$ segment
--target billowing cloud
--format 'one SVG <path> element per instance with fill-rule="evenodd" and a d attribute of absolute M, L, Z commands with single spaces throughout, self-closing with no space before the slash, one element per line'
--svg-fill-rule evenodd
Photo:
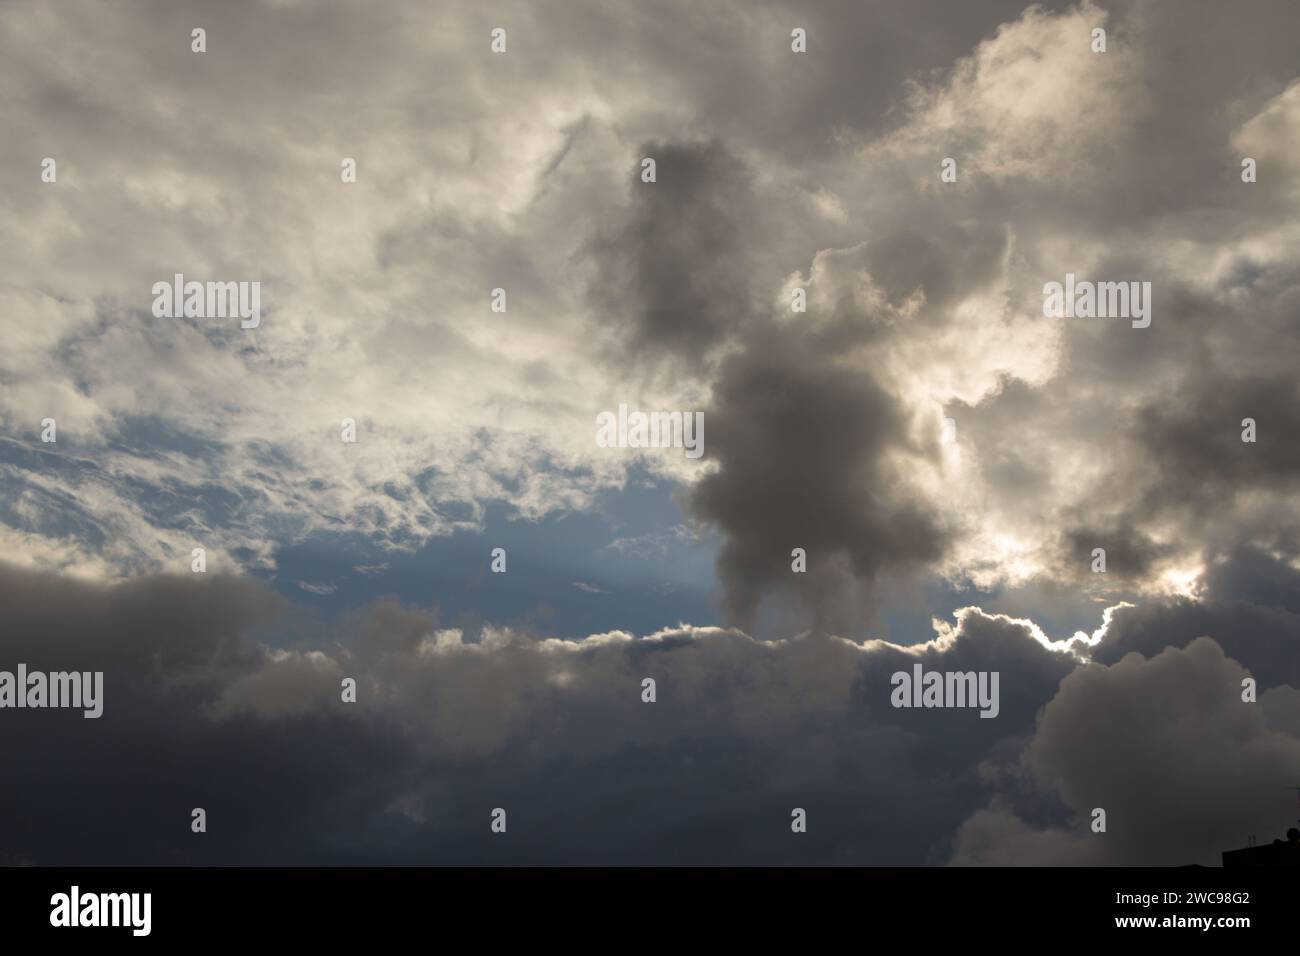
<path fill-rule="evenodd" d="M 33 711 L 5 714 L 0 734 L 29 785 L 0 794 L 0 813 L 21 823 L 3 858 L 49 862 L 483 862 L 488 809 L 510 807 L 512 840 L 489 851 L 510 862 L 1193 863 L 1278 826 L 1283 786 L 1296 783 L 1300 552 L 1299 361 L 1300 93 L 1293 42 L 1300 10 L 1285 0 L 1187 10 L 1178 0 L 1144 2 L 700 3 L 472 6 L 239 3 L 50 4 L 17 0 L 0 9 L 1 237 L 10 269 L 0 288 L 0 542 L 5 619 L 0 662 L 106 672 L 104 718 Z M 703 412 L 705 454 L 597 446 L 595 415 L 621 406 Z M 891 674 L 914 667 L 1000 673 L 1000 714 L 890 706 Z M 154 316 L 151 288 L 174 276 L 262 283 L 263 322 Z M 1151 322 L 1044 316 L 1044 284 L 1076 278 L 1151 283 Z M 493 520 L 554 536 L 511 551 L 512 606 L 484 560 Z M 557 607 L 585 602 L 612 616 L 637 597 L 654 603 L 661 629 L 573 625 Z M 482 580 L 450 595 L 431 544 L 465 544 Z M 716 590 L 718 620 L 685 613 L 677 585 Z M 714 578 L 684 566 L 664 585 L 687 544 L 716 557 Z M 223 839 L 194 843 L 189 807 L 206 806 Z M 792 846 L 788 812 L 799 805 L 814 822 Z M 790 51 L 792 27 L 807 28 L 808 53 Z M 190 574 L 194 547 L 205 548 L 207 577 Z M 490 51 L 494 26 L 508 30 L 508 53 Z M 1096 806 L 1108 810 L 1107 834 L 1088 828 Z M 527 575 L 551 560 L 556 588 Z M 207 30 L 207 53 L 190 52 L 194 27 Z"/>
<path fill-rule="evenodd" d="M 0 580 L 16 628 L 2 644 L 5 660 L 38 669 L 104 670 L 104 716 L 88 721 L 75 711 L 6 711 L 6 750 L 28 783 L 3 796 L 7 818 L 30 821 L 1 849 L 12 858 L 41 862 L 466 862 L 482 858 L 488 810 L 503 805 L 519 824 L 502 860 L 539 862 L 1076 863 L 1207 862 L 1249 833 L 1269 833 L 1286 805 L 1285 778 L 1299 769 L 1296 678 L 1261 661 L 1249 672 L 1223 648 L 1248 648 L 1229 624 L 1148 652 L 1114 646 L 1159 642 L 1136 609 L 1119 609 L 1094 641 L 1053 639 L 1032 622 L 965 609 L 922 644 L 856 643 L 821 633 L 763 642 L 735 630 L 683 626 L 640 637 L 618 632 L 561 641 L 488 624 L 478 636 L 441 624 L 435 612 L 383 600 L 336 624 L 327 641 L 307 638 L 318 626 L 260 587 L 232 578 L 152 578 L 108 587 L 10 567 Z M 894 674 L 922 672 L 999 674 L 998 716 L 984 719 L 976 708 L 896 708 Z M 207 809 L 221 841 L 191 842 L 187 814 L 196 805 Z M 794 806 L 809 810 L 815 838 L 791 847 L 787 822 Z M 113 820 L 80 836 L 49 819 Z M 1089 814 L 1097 805 L 1108 811 L 1108 833 L 1091 833 Z M 1260 702 L 1243 702 L 1241 680 L 1258 676 Z M 356 680 L 357 703 L 343 702 L 342 679 Z M 52 726 L 59 727 L 57 755 L 48 748 Z"/>
<path fill-rule="evenodd" d="M 0 850 L 33 862 L 281 862 L 330 859 L 392 863 L 418 851 L 427 862 L 469 862 L 482 852 L 488 811 L 502 805 L 520 822 L 507 857 L 514 860 L 649 862 L 916 861 L 938 853 L 981 785 L 970 754 L 992 754 L 1030 730 L 1036 708 L 1074 664 L 1070 652 L 1047 646 L 1027 623 L 966 611 L 927 645 L 858 644 L 820 634 L 764 643 L 738 631 L 684 626 L 641 637 L 619 632 L 562 641 L 489 625 L 477 638 L 439 624 L 435 613 L 385 600 L 335 627 L 333 641 L 304 641 L 313 625 L 259 587 L 231 578 L 151 578 L 109 587 L 6 567 L 0 585 L 20 637 L 4 639 L 3 659 L 38 669 L 104 670 L 104 715 L 95 721 L 64 711 L 6 711 L 6 752 L 27 782 L 0 798 L 9 819 L 28 821 Z M 977 712 L 893 708 L 891 675 L 918 663 L 927 669 L 1000 670 L 1002 687 L 998 718 L 982 719 Z M 814 815 L 816 838 L 789 853 L 789 814 L 798 805 Z M 189 810 L 203 806 L 220 841 L 190 840 Z M 897 819 L 922 790 L 935 815 L 901 826 Z M 43 820 L 113 820 L 84 833 Z M 357 681 L 357 703 L 341 700 L 345 676 Z M 885 833 L 852 850 L 845 837 Z M 549 840 L 557 831 L 572 834 L 561 851 Z M 655 682 L 655 702 L 642 700 L 647 677 Z M 46 730 L 58 726 L 57 753 Z"/>
<path fill-rule="evenodd" d="M 1218 865 L 1221 851 L 1245 845 L 1249 836 L 1276 837 L 1294 800 L 1288 788 L 1300 772 L 1300 740 L 1293 722 L 1273 721 L 1273 707 L 1294 715 L 1294 687 L 1277 689 L 1266 704 L 1242 702 L 1242 680 L 1247 672 L 1210 637 L 1201 637 L 1182 648 L 1168 648 L 1149 660 L 1134 651 L 1112 665 L 1082 667 L 1070 675 L 1045 710 L 1019 765 L 1029 787 L 1048 792 L 1068 808 L 1067 824 L 1040 826 L 1012 811 L 1006 796 L 972 816 L 957 835 L 955 863 L 1065 865 Z M 1093 830 L 1096 810 L 1104 811 L 1105 832 Z"/>

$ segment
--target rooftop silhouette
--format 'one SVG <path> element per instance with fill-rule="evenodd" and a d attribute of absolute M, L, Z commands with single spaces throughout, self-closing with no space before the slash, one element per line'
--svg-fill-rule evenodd
<path fill-rule="evenodd" d="M 1227 867 L 1300 867 L 1300 829 L 1293 827 L 1286 831 L 1286 840 L 1276 839 L 1271 843 L 1222 852 L 1222 866 Z"/>

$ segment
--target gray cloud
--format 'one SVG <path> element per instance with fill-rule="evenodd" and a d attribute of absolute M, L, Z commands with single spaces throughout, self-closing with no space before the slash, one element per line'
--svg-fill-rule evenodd
<path fill-rule="evenodd" d="M 927 644 L 906 647 L 817 635 L 761 642 L 739 631 L 682 626 L 639 638 L 621 632 L 560 641 L 488 624 L 475 636 L 439 624 L 437 613 L 385 599 L 326 629 L 254 584 L 234 578 L 146 578 L 110 587 L 6 566 L 0 587 L 12 623 L 0 645 L 4 663 L 106 671 L 105 709 L 99 721 L 55 711 L 5 711 L 5 754 L 26 782 L 0 797 L 6 818 L 25 821 L 0 848 L 6 857 L 41 863 L 860 863 L 1205 863 L 1249 833 L 1270 834 L 1283 808 L 1283 778 L 1300 768 L 1296 614 L 1228 597 L 1229 569 L 1217 576 L 1222 598 L 1116 609 L 1096 646 L 1052 641 L 1031 622 L 965 609 Z M 895 709 L 891 674 L 924 670 L 1000 673 L 1000 714 L 988 721 L 972 709 Z M 500 805 L 511 815 L 510 841 L 490 844 L 486 812 Z M 790 844 L 789 811 L 797 805 L 811 814 L 810 840 Z M 188 810 L 208 809 L 211 840 L 188 833 Z M 1086 831 L 1091 806 L 1108 808 L 1106 841 Z M 1241 702 L 1241 678 L 1249 672 L 1259 680 L 1260 704 Z M 357 679 L 358 703 L 339 700 L 343 676 Z M 656 679 L 657 702 L 641 702 L 643 678 Z M 94 829 L 69 827 L 67 820 L 97 821 Z"/>
<path fill-rule="evenodd" d="M 632 196 L 631 210 L 617 226 L 604 229 L 593 241 L 593 252 L 600 266 L 596 288 L 597 307 L 602 315 L 615 315 L 631 306 L 625 327 L 630 340 L 624 346 L 636 357 L 674 355 L 689 366 L 704 362 L 713 349 L 754 318 L 754 249 L 762 240 L 754 234 L 756 205 L 747 167 L 716 142 L 695 144 L 648 143 L 627 163 Z M 641 156 L 656 160 L 656 182 L 641 181 Z"/>
<path fill-rule="evenodd" d="M 1186 598 L 1116 609 L 1090 656 L 1094 663 L 1073 670 L 1043 709 L 1032 739 L 1017 758 L 994 771 L 1003 782 L 986 807 L 971 815 L 956 835 L 953 862 L 968 864 L 1217 865 L 1221 851 L 1244 846 L 1249 835 L 1266 841 L 1279 836 L 1291 820 L 1293 778 L 1300 773 L 1300 725 L 1296 721 L 1300 676 L 1295 650 L 1300 644 L 1300 618 L 1293 612 L 1300 589 L 1294 567 L 1256 551 L 1244 550 L 1215 565 L 1198 600 Z M 1092 810 L 1099 806 L 1107 811 L 1107 833 L 1091 833 Z M 1243 702 L 1243 678 L 1256 680 L 1258 703 Z"/>
<path fill-rule="evenodd" d="M 746 626 L 751 626 L 761 597 L 772 590 L 794 590 L 814 610 L 816 628 L 837 628 L 853 616 L 853 607 L 839 604 L 854 581 L 872 584 L 883 571 L 900 572 L 941 556 L 945 531 L 884 459 L 886 450 L 921 455 L 924 451 L 910 446 L 903 415 L 887 391 L 858 369 L 834 367 L 832 355 L 790 332 L 776 330 L 751 342 L 750 349 L 725 363 L 709 415 L 713 435 L 711 452 L 720 469 L 700 481 L 690 499 L 695 515 L 718 524 L 727 536 L 718 560 L 730 612 Z M 804 548 L 809 569 L 804 576 L 792 572 L 792 549 Z"/>
<path fill-rule="evenodd" d="M 1250 832 L 1271 833 L 1282 776 L 1295 776 L 1299 432 L 1300 85 L 1296 81 L 1296 4 L 1019 2 L 627 4 L 360 7 L 346 2 L 15 3 L 0 9 L 0 83 L 4 86 L 0 233 L 15 280 L 0 286 L 6 346 L 0 360 L 0 550 L 27 568 L 0 571 L 6 661 L 106 670 L 109 706 L 101 722 L 37 712 L 5 715 L 0 733 L 25 786 L 0 794 L 0 817 L 19 823 L 0 857 L 57 862 L 1206 862 Z M 471 635 L 391 599 L 324 621 L 233 572 L 272 569 L 285 549 L 324 534 L 354 534 L 392 552 L 479 527 L 489 506 L 523 518 L 592 510 L 638 468 L 676 482 L 692 528 L 721 532 L 717 575 L 732 630 L 691 626 L 558 642 L 487 624 Z M 598 453 L 591 416 L 622 402 L 705 410 L 707 463 Z M 149 286 L 175 272 L 266 283 L 266 323 L 256 334 L 149 315 Z M 1005 699 L 999 719 L 889 708 L 888 674 L 918 660 L 930 667 L 1001 669 Z M 1153 282 L 1154 324 L 1043 318 L 1041 289 L 1066 275 Z M 851 643 L 924 589 L 972 587 L 980 604 L 917 648 Z M 1052 643 L 1034 623 L 1109 608 L 1095 645 Z M 213 574 L 202 582 L 150 573 L 184 568 L 196 542 L 208 547 Z M 485 845 L 487 807 L 511 807 L 512 840 Z M 188 807 L 207 806 L 217 840 L 188 834 Z M 811 810 L 808 839 L 790 845 L 789 807 Z M 1111 809 L 1106 839 L 1086 832 L 1088 809 Z M 641 531 L 609 549 L 659 548 L 664 538 Z M 1236 696 L 1245 672 L 1261 681 L 1259 706 Z M 492 56 L 487 31 L 507 26 L 511 52 Z M 362 687 L 355 709 L 337 700 L 343 675 Z M 357 447 L 337 441 L 342 417 L 361 423 Z M 59 420 L 57 445 L 35 442 L 44 416 Z M 808 27 L 810 53 L 789 53 L 793 26 Z M 342 157 L 359 160 L 358 184 L 337 181 Z M 1107 548 L 1107 575 L 1087 570 L 1091 547 Z M 1088 50 L 1090 29 L 1105 24 L 1110 52 Z M 658 183 L 638 181 L 641 156 L 657 158 Z M 209 30 L 208 54 L 188 51 L 193 26 Z M 37 179 L 45 155 L 59 161 L 58 185 Z M 659 680 L 659 703 L 640 703 L 642 677 Z M 939 183 L 938 161 L 956 158 L 959 181 Z M 1242 157 L 1259 160 L 1259 182 L 1241 183 Z M 508 289 L 508 313 L 486 308 L 496 286 Z M 1259 442 L 1240 442 L 1241 418 L 1257 419 Z M 808 550 L 808 574 L 790 572 L 793 547 Z M 808 313 L 790 313 L 793 288 L 808 290 Z M 938 441 L 941 416 L 955 419 L 956 442 Z"/>
<path fill-rule="evenodd" d="M 1021 768 L 1033 785 L 1053 793 L 1069 809 L 1069 825 L 1040 826 L 1015 814 L 1007 801 L 998 801 L 969 819 L 958 835 L 954 862 L 988 864 L 1218 865 L 1220 852 L 1244 846 L 1250 834 L 1266 839 L 1278 834 L 1294 799 L 1286 789 L 1300 772 L 1300 737 L 1273 724 L 1266 708 L 1241 701 L 1243 670 L 1214 640 L 1203 636 L 1181 649 L 1168 648 L 1150 660 L 1133 652 L 1111 665 L 1080 668 L 1064 680 L 1059 693 L 1045 708 L 1036 733 L 1023 754 Z M 1094 807 L 1106 810 L 1106 833 L 1091 832 Z"/>
<path fill-rule="evenodd" d="M 439 626 L 435 614 L 385 601 L 359 612 L 323 644 L 294 637 L 311 629 L 258 587 L 232 579 L 146 579 L 109 588 L 6 567 L 0 588 L 20 630 L 0 643 L 5 663 L 105 670 L 105 713 L 98 721 L 55 711 L 5 711 L 5 754 L 26 782 L 0 797 L 7 819 L 22 820 L 0 851 L 38 863 L 371 862 L 530 862 L 914 862 L 941 857 L 948 836 L 982 789 L 970 756 L 994 753 L 1030 730 L 1035 709 L 1072 665 L 1068 654 L 1045 647 L 1021 624 L 972 612 L 933 645 L 912 650 L 821 636 L 762 643 L 736 631 L 684 627 L 637 639 L 622 633 L 561 642 L 488 626 L 478 640 Z M 927 668 L 1000 669 L 1004 696 L 998 719 L 979 719 L 977 712 L 894 710 L 890 674 L 916 661 Z M 497 805 L 511 813 L 511 840 L 502 849 L 486 844 L 488 811 Z M 789 812 L 803 805 L 817 822 L 807 844 L 789 844 Z M 208 839 L 189 833 L 189 809 L 209 810 Z M 356 705 L 339 700 L 342 675 L 358 681 Z M 657 703 L 641 702 L 641 679 L 657 679 Z M 916 800 L 934 811 L 920 818 L 908 814 Z"/>

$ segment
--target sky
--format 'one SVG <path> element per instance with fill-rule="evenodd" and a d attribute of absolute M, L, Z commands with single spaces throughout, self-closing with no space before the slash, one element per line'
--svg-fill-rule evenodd
<path fill-rule="evenodd" d="M 1288 0 L 1025 3 L 984 0 L 413 2 L 7 0 L 0 9 L 0 621 L 0 670 L 103 672 L 103 712 L 0 707 L 0 748 L 12 785 L 0 789 L 0 862 L 12 865 L 377 864 L 1218 865 L 1220 853 L 1295 826 L 1300 769 L 1300 147 L 1300 8 Z M 622 407 L 700 416 L 703 454 L 601 441 L 599 420 Z M 998 674 L 999 708 L 896 707 L 894 676 L 922 672 Z M 258 283 L 261 321 L 158 309 L 154 287 L 180 274 L 188 281 Z M 1047 315 L 1046 285 L 1079 280 L 1146 288 L 1149 326 L 1127 316 Z"/>

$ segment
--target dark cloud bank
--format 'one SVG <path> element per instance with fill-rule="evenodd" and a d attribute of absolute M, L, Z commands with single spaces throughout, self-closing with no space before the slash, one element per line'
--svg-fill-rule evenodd
<path fill-rule="evenodd" d="M 815 635 L 763 643 L 736 631 L 681 629 L 641 638 L 609 634 L 571 643 L 487 629 L 473 640 L 439 629 L 435 614 L 385 601 L 359 612 L 318 649 L 294 648 L 294 615 L 259 585 L 232 578 L 147 578 L 109 588 L 7 567 L 0 576 L 0 599 L 8 610 L 3 659 L 45 669 L 103 669 L 105 713 L 96 721 L 68 711 L 8 711 L 1 726 L 10 785 L 0 795 L 4 855 L 11 864 L 322 863 L 909 864 L 961 862 L 1215 863 L 1220 850 L 1276 828 L 1290 804 L 1284 787 L 1300 774 L 1300 708 L 1294 648 L 1300 633 L 1300 582 L 1274 568 L 1271 605 L 1241 600 L 1227 584 L 1253 554 L 1219 571 L 1208 599 L 1119 609 L 1089 661 L 1041 642 L 1027 623 L 970 610 L 934 643 L 909 650 Z M 928 669 L 1000 671 L 1001 714 L 987 721 L 974 710 L 892 709 L 890 675 L 918 661 Z M 1110 832 L 1093 835 L 1086 825 L 1092 806 L 1108 808 Z M 1259 677 L 1260 703 L 1241 702 L 1241 676 Z M 209 833 L 190 833 L 190 809 L 207 809 Z M 358 703 L 340 701 L 341 677 L 358 679 Z M 490 811 L 507 809 L 508 833 L 490 833 Z M 808 833 L 790 833 L 790 811 L 807 809 Z M 641 702 L 641 679 L 657 680 L 657 703 Z"/>

